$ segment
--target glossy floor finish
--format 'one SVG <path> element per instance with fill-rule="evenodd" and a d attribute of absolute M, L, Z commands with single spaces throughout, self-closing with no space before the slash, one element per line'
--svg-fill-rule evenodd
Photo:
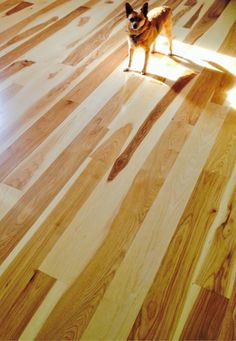
<path fill-rule="evenodd" d="M 122 73 L 127 61 L 124 3 L 118 0 L 30 0 L 0 0 L 0 265 L 0 340 L 236 340 L 236 64 L 236 0 L 165 0 L 173 8 L 174 22 L 173 57 L 167 56 L 168 46 L 165 37 L 159 36 L 158 52 L 151 56 L 146 77 L 136 72 L 142 68 L 143 51 L 136 51 L 132 73 Z M 149 0 L 150 9 L 165 1 Z M 142 0 L 132 0 L 133 6 L 142 6 Z"/>

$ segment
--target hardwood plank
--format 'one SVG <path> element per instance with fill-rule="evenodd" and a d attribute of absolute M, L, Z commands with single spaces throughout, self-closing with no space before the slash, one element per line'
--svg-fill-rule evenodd
<path fill-rule="evenodd" d="M 17 34 L 24 28 L 39 17 L 48 12 L 70 1 L 68 0 L 55 0 L 47 6 L 44 7 L 35 13 L 34 13 L 21 21 L 13 25 L 0 33 L 0 39 L 2 43 L 7 40 L 13 37 Z M 9 0 L 6 1 L 9 2 Z M 21 1 L 16 1 L 19 2 Z"/>
<path fill-rule="evenodd" d="M 13 6 L 18 4 L 21 0 L 8 0 L 4 1 L 4 2 L 0 4 L 0 13 L 3 12 L 4 12 L 11 7 L 13 7 Z"/>
<path fill-rule="evenodd" d="M 125 18 L 124 15 L 124 5 L 122 5 L 120 10 L 117 13 L 116 11 L 116 15 L 113 19 L 112 15 L 107 16 L 112 19 L 108 21 L 105 25 L 102 26 L 102 28 L 95 32 L 91 37 L 75 48 L 63 62 L 64 63 L 70 65 L 74 65 L 78 64 L 87 56 L 96 49 L 103 43 L 108 39 L 113 29 Z M 136 6 L 141 4 L 141 0 L 136 0 L 131 3 L 135 6 Z M 106 19 L 103 20 L 106 21 Z"/>
<path fill-rule="evenodd" d="M 3 50 L 9 46 L 29 37 L 33 35 L 39 31 L 43 29 L 54 22 L 58 20 L 58 18 L 59 17 L 55 16 L 44 22 L 34 26 L 15 36 L 0 47 L 0 51 Z"/>
<path fill-rule="evenodd" d="M 21 191 L 9 186 L 5 184 L 0 184 L 0 219 L 2 219 L 5 214 L 11 209 L 20 198 L 22 196 L 22 192 Z"/>
<path fill-rule="evenodd" d="M 178 153 L 174 147 L 169 151 L 169 147 L 172 143 L 168 144 L 168 154 L 163 160 L 162 156 L 167 154 L 165 141 L 172 139 L 175 146 L 176 136 L 172 134 L 176 125 L 173 124 L 172 128 L 164 136 L 155 147 L 150 155 L 135 178 L 134 181 L 109 229 L 108 235 L 96 254 L 68 291 L 60 301 L 39 334 L 38 338 L 50 337 L 54 334 L 58 338 L 64 338 L 72 332 L 74 338 L 80 338 L 95 310 L 103 297 L 105 290 L 113 278 L 116 270 L 119 266 L 125 255 L 132 241 L 140 227 L 146 215 L 162 185 L 176 158 Z M 68 320 L 59 326 L 57 322 L 62 311 L 66 310 L 72 297 L 77 297 L 73 311 L 67 311 Z M 78 292 L 85 292 L 86 294 L 81 297 L 77 296 Z M 109 249 L 109 257 L 106 256 Z M 100 272 L 96 270 L 101 268 Z M 182 141 L 184 144 L 185 137 Z M 160 170 L 157 173 L 156 169 Z"/>
<path fill-rule="evenodd" d="M 223 321 L 222 322 L 219 334 L 217 338 L 218 341 L 223 340 L 227 341 L 236 339 L 236 280 L 235 282 L 233 291 L 228 303 Z"/>
<path fill-rule="evenodd" d="M 110 224 L 119 207 L 121 202 L 133 180 L 137 171 L 144 161 L 136 157 L 135 161 L 126 173 L 122 180 L 122 184 L 114 182 L 107 187 L 106 178 L 102 179 L 95 191 L 75 217 L 53 249 L 51 251 L 41 266 L 44 271 L 48 272 L 65 283 L 71 284 L 83 270 L 105 239 L 107 235 Z M 145 117 L 156 103 L 157 88 L 155 83 L 147 89 L 143 85 L 126 105 L 122 98 L 125 97 L 130 88 L 130 84 L 125 88 L 119 102 L 113 101 L 113 105 L 107 106 L 107 120 L 111 116 L 119 103 L 122 109 L 118 117 L 110 125 L 110 130 L 109 135 L 120 127 L 131 124 L 133 125 L 133 129 L 131 133 L 136 130 L 139 123 L 142 119 L 142 116 L 137 117 L 137 110 L 140 110 Z M 142 147 L 142 154 L 148 155 L 162 131 L 166 123 L 162 122 L 144 144 Z M 167 92 L 164 88 L 158 84 L 158 95 L 161 96 L 161 92 Z M 173 107 L 178 106 L 181 100 L 179 97 L 174 103 Z M 75 266 L 68 267 L 66 259 L 70 259 L 71 264 L 73 263 Z M 95 222 L 94 216 L 95 212 L 100 212 Z M 172 115 L 174 115 L 174 108 L 173 111 L 168 118 L 170 120 Z M 70 240 L 70 243 L 65 246 L 66 240 Z M 63 253 L 60 251 L 63 244 Z M 52 262 L 56 259 L 56 264 Z M 143 97 L 140 101 L 140 95 Z"/>
<path fill-rule="evenodd" d="M 63 62 L 64 63 L 70 65 L 77 65 L 100 45 L 107 40 L 112 31 L 119 23 L 123 18 L 123 13 L 117 17 L 117 18 L 113 19 L 106 24 L 98 31 L 88 39 L 84 42 L 75 48 Z"/>
<path fill-rule="evenodd" d="M 81 102 L 107 77 L 123 59 L 125 54 L 124 44 L 110 55 L 69 92 L 66 96 L 57 103 L 46 113 L 28 130 L 16 140 L 16 142 L 3 152 L 0 157 L 1 168 L 0 173 L 0 179 L 2 180 L 25 158 L 52 132 Z M 7 132 L 1 134 L 1 141 L 8 136 L 9 130 L 5 131 Z M 29 139 L 32 140 L 30 144 L 26 143 Z M 60 111 L 61 115 L 56 115 Z M 71 99 L 74 98 L 76 103 Z M 105 65 L 107 69 L 104 69 Z M 32 116 L 31 110 L 30 112 Z"/>
<path fill-rule="evenodd" d="M 141 226 L 114 278 L 107 290 L 90 323 L 81 339 L 94 339 L 96 334 L 97 339 L 111 339 L 111 334 L 114 339 L 126 339 L 129 333 L 133 323 L 138 313 L 139 309 L 152 282 L 177 225 L 178 219 L 182 213 L 196 181 L 197 177 L 220 128 L 225 116 L 219 111 L 214 123 L 210 118 L 213 107 L 210 106 L 198 123 L 180 153 L 171 169 L 171 161 L 168 176 L 168 170 L 168 158 L 164 159 L 162 155 L 166 154 L 165 147 L 161 147 L 165 141 L 160 139 L 156 157 L 162 165 L 161 169 L 166 172 L 166 176 L 163 176 L 163 185 L 151 208 Z M 191 170 L 189 174 L 184 171 L 183 162 L 185 163 L 184 155 L 189 155 L 189 149 L 194 156 L 194 160 L 188 161 L 191 165 Z M 174 124 L 169 124 L 173 127 L 171 141 L 176 141 L 174 131 Z M 169 147 L 175 150 L 175 143 L 170 143 Z M 168 140 L 168 135 L 165 130 L 165 139 Z M 160 152 L 159 148 L 163 148 L 163 154 Z M 155 172 L 156 168 L 160 172 L 159 168 L 153 167 Z M 199 138 L 199 131 L 200 133 L 203 138 Z M 142 178 L 140 173 L 140 184 Z M 204 142 L 207 136 L 207 143 Z M 140 200 L 137 195 L 136 200 Z M 123 302 L 127 302 L 124 306 Z M 105 313 L 109 310 L 109 314 Z"/>
<path fill-rule="evenodd" d="M 6 103 L 20 91 L 23 87 L 20 85 L 12 83 L 11 85 L 0 91 L 0 102 L 5 104 Z"/>
<path fill-rule="evenodd" d="M 81 97 L 86 98 L 91 91 L 91 88 L 94 89 L 121 63 L 127 55 L 127 48 L 126 44 L 123 44 L 120 46 L 100 63 L 93 72 L 92 72 L 76 86 L 65 96 L 65 98 L 72 101 L 79 102 Z M 94 73 L 96 73 L 96 77 L 94 77 Z"/>
<path fill-rule="evenodd" d="M 47 317 L 59 298 L 61 297 L 66 289 L 66 285 L 65 284 L 58 281 L 56 281 L 52 288 L 51 288 L 49 292 L 28 324 L 19 338 L 20 341 L 30 340 L 34 340 L 36 337 L 37 333 Z"/>
<path fill-rule="evenodd" d="M 188 319 L 186 323 L 182 334 L 179 340 L 216 340 L 218 335 L 225 312 L 228 304 L 228 300 L 226 298 L 219 295 L 214 292 L 205 289 L 201 289 L 200 293 L 196 301 Z"/>
<path fill-rule="evenodd" d="M 63 122 L 66 117 L 78 106 L 77 103 L 67 100 L 63 99 L 57 103 L 46 113 L 28 130 L 22 135 L 8 148 L 0 156 L 0 181 L 3 181 L 8 174 L 10 174 L 12 170 L 30 154 L 33 150 L 39 146 L 42 142 L 59 124 Z M 57 113 L 60 112 L 60 115 Z"/>
<path fill-rule="evenodd" d="M 227 183 L 227 179 L 230 175 L 235 164 L 236 156 L 236 150 L 234 145 L 236 137 L 236 119 L 235 112 L 231 111 L 226 120 L 219 134 L 206 164 L 183 214 L 165 257 L 140 311 L 129 337 L 129 339 L 160 339 L 171 338 L 175 330 L 180 315 L 187 290 L 191 282 L 191 277 L 200 254 L 205 238 L 215 216 L 225 187 Z M 167 277 L 168 270 L 171 264 L 173 270 Z M 150 304 L 153 309 L 150 311 Z"/>
<path fill-rule="evenodd" d="M 223 104 L 226 101 L 227 97 L 227 92 L 234 87 L 235 83 L 236 83 L 235 76 L 234 74 L 233 74 L 223 67 L 222 67 L 217 64 L 213 63 L 213 66 L 215 66 L 220 69 L 221 69 L 222 73 L 221 81 L 219 83 L 216 87 L 214 94 L 212 98 L 212 102 L 219 104 Z M 235 35 L 236 29 L 236 21 L 235 21 L 229 31 L 226 37 L 221 45 L 218 50 L 219 53 L 235 56 L 236 52 L 236 33 Z"/>
<path fill-rule="evenodd" d="M 1 82 L 5 80 L 9 77 L 13 75 L 23 69 L 27 67 L 30 67 L 33 63 L 34 65 L 34 61 L 25 60 L 21 60 L 13 63 L 6 68 L 4 70 L 0 71 L 0 80 Z"/>
<path fill-rule="evenodd" d="M 193 15 L 184 25 L 185 28 L 191 28 L 199 17 L 201 11 L 204 5 L 202 3 L 199 8 L 197 10 Z"/>
<path fill-rule="evenodd" d="M 172 10 L 173 10 L 178 7 L 179 4 L 181 4 L 182 0 L 168 0 L 163 4 L 166 6 L 170 6 Z"/>
<path fill-rule="evenodd" d="M 122 169 L 126 167 L 132 156 L 134 152 L 135 152 L 139 145 L 148 133 L 157 120 L 163 113 L 167 108 L 168 106 L 173 100 L 177 95 L 196 74 L 191 74 L 178 79 L 177 81 L 170 89 L 168 92 L 156 106 L 149 115 L 148 117 L 141 126 L 133 139 L 129 145 L 125 150 L 119 157 L 115 162 L 110 173 L 108 177 L 108 181 L 112 181 L 118 174 Z"/>
<path fill-rule="evenodd" d="M 32 225 L 54 197 L 69 179 L 93 149 L 101 138 L 106 134 L 107 129 L 99 125 L 99 122 L 95 122 L 90 123 L 72 142 L 63 152 L 51 165 L 48 169 L 36 182 L 30 189 L 3 219 L 0 223 L 1 238 L 0 239 L 0 262 L 2 262 L 18 242 Z M 39 194 L 35 198 L 35 192 Z M 75 157 L 70 158 L 71 154 Z M 8 229 L 10 225 L 12 229 Z"/>
<path fill-rule="evenodd" d="M 6 16 L 9 16 L 24 9 L 33 5 L 34 4 L 26 1 L 21 1 L 20 3 L 16 5 L 16 6 L 5 13 Z"/>
<path fill-rule="evenodd" d="M 10 302 L 15 299 L 15 295 L 19 292 L 32 275 L 32 271 L 40 265 L 42 261 L 72 220 L 74 216 L 84 203 L 92 192 L 109 167 L 125 141 L 130 132 L 131 126 L 127 125 L 114 133 L 111 137 L 95 150 L 91 161 L 75 182 L 71 188 L 58 204 L 30 241 L 23 249 L 3 275 L 0 280 L 1 292 L 1 316 L 5 316 L 8 310 Z M 55 230 L 55 225 L 58 228 Z M 6 285 L 7 278 L 7 287 Z"/>
<path fill-rule="evenodd" d="M 128 163 L 133 154 L 147 134 L 150 129 L 155 122 L 166 109 L 169 104 L 173 99 L 175 92 L 179 92 L 185 85 L 188 78 L 184 79 L 181 85 L 181 79 L 177 82 L 169 92 L 157 105 L 147 119 L 146 119 L 129 145 L 125 150 L 119 157 L 114 164 L 108 178 L 109 181 L 114 179 L 117 175 Z M 187 100 L 190 104 L 187 110 L 192 113 L 189 119 L 188 117 L 190 125 L 197 119 L 200 112 L 198 108 L 204 108 L 211 94 L 219 79 L 219 76 L 215 73 L 208 70 L 204 70 L 200 76 L 198 81 L 194 84 L 192 90 L 187 96 Z M 199 89 L 203 89 L 204 86 L 205 90 L 200 92 Z M 197 106 L 196 104 L 196 100 L 198 97 Z"/>
<path fill-rule="evenodd" d="M 10 340 L 18 338 L 31 318 L 34 313 L 37 309 L 51 288 L 54 284 L 55 280 L 49 276 L 37 270 L 34 275 L 30 280 L 27 285 L 22 292 L 16 299 L 14 304 L 11 308 L 7 316 L 1 321 L 0 326 L 0 339 L 8 339 Z"/>
<path fill-rule="evenodd" d="M 221 224 L 217 228 L 215 232 L 214 238 L 210 247 L 209 252 L 206 257 L 197 279 L 197 284 L 206 289 L 213 291 L 219 295 L 230 298 L 231 294 L 230 287 L 231 287 L 231 283 L 235 276 L 236 256 L 236 229 L 235 225 L 236 213 L 235 207 L 236 201 L 236 189 L 235 189 L 228 201 L 228 211 Z"/>
<path fill-rule="evenodd" d="M 84 13 L 90 8 L 85 5 L 81 6 L 74 10 L 70 13 L 64 17 L 60 19 L 41 32 L 40 32 L 28 40 L 7 53 L 4 56 L 0 57 L 0 68 L 3 68 L 14 61 L 15 60 L 34 47 L 39 44 L 46 39 L 57 32 L 62 29 L 79 16 Z"/>
<path fill-rule="evenodd" d="M 215 0 L 214 2 L 203 16 L 196 24 L 191 31 L 186 37 L 184 40 L 184 42 L 189 44 L 193 44 L 215 23 L 218 18 L 222 13 L 229 2 L 229 0 L 225 0 L 221 1 Z"/>
<path fill-rule="evenodd" d="M 235 57 L 236 47 L 235 49 L 236 40 L 236 36 L 235 32 L 236 28 L 236 21 L 235 21 L 229 31 L 225 39 L 219 49 L 219 52 L 222 53 L 229 55 L 233 57 Z"/>

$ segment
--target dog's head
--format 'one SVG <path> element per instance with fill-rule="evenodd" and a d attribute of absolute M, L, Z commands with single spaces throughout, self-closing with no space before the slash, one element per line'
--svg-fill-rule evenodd
<path fill-rule="evenodd" d="M 137 11 L 133 9 L 131 5 L 128 3 L 125 4 L 126 11 L 126 15 L 128 20 L 128 25 L 129 29 L 134 30 L 138 30 L 145 24 L 147 16 L 148 10 L 148 3 L 146 2 L 141 9 Z"/>

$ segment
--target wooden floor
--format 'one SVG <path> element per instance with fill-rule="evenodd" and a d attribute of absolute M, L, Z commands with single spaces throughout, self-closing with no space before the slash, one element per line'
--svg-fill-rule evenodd
<path fill-rule="evenodd" d="M 165 37 L 159 37 L 158 52 L 151 56 L 147 76 L 141 76 L 136 70 L 141 69 L 143 58 L 142 50 L 135 53 L 134 72 L 122 73 L 127 61 L 124 2 L 116 0 L 0 0 L 0 249 L 0 340 L 236 340 L 236 72 L 236 0 L 150 0 L 149 5 L 153 7 L 164 3 L 172 7 L 174 16 L 174 30 L 173 57 L 167 57 L 168 45 Z M 142 0 L 132 0 L 133 6 L 142 6 Z"/>

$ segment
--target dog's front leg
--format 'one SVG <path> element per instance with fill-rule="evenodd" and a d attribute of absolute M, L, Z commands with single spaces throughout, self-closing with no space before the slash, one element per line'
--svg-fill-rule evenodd
<path fill-rule="evenodd" d="M 144 75 L 146 72 L 146 70 L 148 62 L 150 52 L 150 48 L 145 48 L 145 54 L 144 65 L 141 73 Z"/>
<path fill-rule="evenodd" d="M 133 47 L 129 47 L 129 52 L 128 63 L 128 67 L 124 69 L 124 72 L 128 72 L 130 69 L 132 62 L 133 57 L 134 49 Z"/>

